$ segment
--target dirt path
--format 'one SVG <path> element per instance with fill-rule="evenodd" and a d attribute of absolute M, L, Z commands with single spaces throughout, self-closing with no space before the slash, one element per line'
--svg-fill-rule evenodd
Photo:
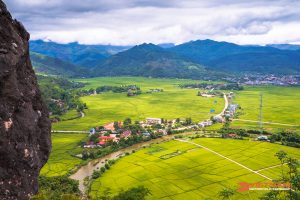
<path fill-rule="evenodd" d="M 85 134 L 90 132 L 87 131 L 72 131 L 58 130 L 51 130 L 52 133 L 84 133 Z"/>
<path fill-rule="evenodd" d="M 274 122 L 261 122 L 264 124 L 272 124 L 276 125 L 289 126 L 296 127 L 300 127 L 300 125 L 291 124 L 287 124 Z M 248 122 L 252 122 L 257 123 L 260 122 L 255 120 L 251 120 L 237 119 L 233 119 L 233 121 L 237 121 Z"/>
<path fill-rule="evenodd" d="M 264 168 L 263 168 L 259 170 L 256 170 L 256 172 L 258 172 L 269 169 L 279 167 L 283 165 L 279 164 L 277 165 L 272 166 Z M 286 163 L 282 164 L 285 165 L 286 165 Z"/>
<path fill-rule="evenodd" d="M 272 181 L 272 179 L 256 171 L 251 169 L 240 163 L 220 154 L 206 147 L 196 143 L 180 139 L 174 139 L 181 142 L 184 142 L 192 144 L 200 147 L 217 155 L 223 158 L 240 166 L 246 169 L 251 172 L 256 174 L 264 178 Z"/>
<path fill-rule="evenodd" d="M 85 117 L 85 113 L 81 111 L 80 110 L 81 118 Z"/>

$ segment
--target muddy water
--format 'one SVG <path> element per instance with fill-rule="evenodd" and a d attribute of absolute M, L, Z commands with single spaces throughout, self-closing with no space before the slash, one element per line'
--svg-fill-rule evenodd
<path fill-rule="evenodd" d="M 148 146 L 151 144 L 159 143 L 171 140 L 174 137 L 171 135 L 167 135 L 169 136 L 164 136 L 160 138 L 154 139 L 146 142 L 135 144 L 131 146 L 112 153 L 106 156 L 90 161 L 87 165 L 83 166 L 74 174 L 70 176 L 71 179 L 78 180 L 79 182 L 79 188 L 81 192 L 85 192 L 84 179 L 85 177 L 90 176 L 92 175 L 94 170 L 98 170 L 105 165 L 105 161 L 119 158 L 120 156 L 125 154 L 127 152 L 131 154 L 132 150 L 137 150 L 144 147 L 144 146 Z"/>

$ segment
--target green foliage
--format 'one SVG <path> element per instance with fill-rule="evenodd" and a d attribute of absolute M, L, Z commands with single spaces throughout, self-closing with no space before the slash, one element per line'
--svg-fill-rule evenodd
<path fill-rule="evenodd" d="M 236 192 L 235 189 L 228 188 L 224 188 L 219 192 L 219 196 L 222 200 L 231 199 L 231 198 L 235 193 Z"/>
<path fill-rule="evenodd" d="M 151 191 L 143 186 L 139 186 L 126 190 L 127 191 L 122 191 L 117 195 L 112 198 L 112 200 L 143 200 L 149 195 L 151 195 Z"/>
<path fill-rule="evenodd" d="M 178 86 L 181 88 L 191 88 L 206 89 L 223 90 L 242 90 L 245 88 L 237 83 L 232 83 L 220 84 L 202 83 L 188 83 L 186 84 L 182 84 Z"/>
<path fill-rule="evenodd" d="M 96 92 L 99 93 L 107 92 L 111 91 L 115 93 L 122 93 L 131 91 L 133 93 L 139 93 L 139 94 L 141 93 L 140 89 L 141 88 L 135 85 L 123 85 L 121 86 L 101 86 L 96 88 Z"/>
<path fill-rule="evenodd" d="M 79 199 L 80 192 L 78 187 L 79 185 L 78 181 L 76 181 L 65 176 L 50 177 L 40 176 L 39 179 L 39 189 L 41 193 L 45 195 L 44 197 L 48 200 L 64 200 L 66 199 L 75 200 Z M 73 195 L 68 195 L 68 194 L 72 194 Z"/>
<path fill-rule="evenodd" d="M 71 63 L 64 61 L 60 59 L 48 56 L 34 52 L 30 52 L 30 56 L 33 67 L 35 71 L 35 72 L 43 74 L 51 75 L 55 75 L 65 77 L 82 77 L 88 75 L 88 70 L 82 68 Z"/>
<path fill-rule="evenodd" d="M 106 169 L 105 167 L 101 167 L 100 169 L 101 173 L 103 173 L 107 170 Z"/>
<path fill-rule="evenodd" d="M 123 123 L 125 127 L 130 125 L 132 122 L 131 118 L 126 118 Z"/>
<path fill-rule="evenodd" d="M 208 79 L 216 79 L 223 76 L 226 73 L 222 72 L 216 72 L 212 70 L 208 70 L 201 65 L 188 61 L 174 53 L 168 51 L 156 45 L 152 44 L 143 44 L 134 47 L 128 50 L 110 57 L 103 62 L 99 63 L 99 65 L 92 70 L 92 73 L 97 76 L 134 76 L 157 77 L 190 78 L 201 79 L 199 78 Z"/>
<path fill-rule="evenodd" d="M 281 191 L 276 190 L 268 192 L 262 196 L 261 195 L 260 199 L 265 200 L 273 199 L 280 200 L 290 199 L 295 200 L 300 198 L 300 164 L 298 159 L 290 157 L 285 151 L 281 150 L 274 155 L 280 160 L 281 164 L 281 177 L 275 182 L 284 183 L 289 183 L 290 185 L 290 189 Z M 284 172 L 283 168 L 285 164 L 289 168 Z"/>
<path fill-rule="evenodd" d="M 237 73 L 246 72 L 271 73 L 280 74 L 290 74 L 299 73 L 299 68 L 296 67 L 300 65 L 299 52 L 295 51 L 282 51 L 278 49 L 268 47 L 256 46 L 242 46 L 231 43 L 223 42 L 219 42 L 211 40 L 198 40 L 182 44 L 169 49 L 169 50 L 194 62 L 207 66 L 211 69 L 218 70 L 223 70 L 229 72 L 239 72 Z"/>
<path fill-rule="evenodd" d="M 296 133 L 290 132 L 286 132 L 282 131 L 282 132 L 272 134 L 270 138 L 270 141 L 273 142 L 280 142 L 284 145 L 300 148 L 300 135 Z"/>
<path fill-rule="evenodd" d="M 92 175 L 92 179 L 96 179 L 100 177 L 101 175 L 101 171 L 94 171 Z"/>
<path fill-rule="evenodd" d="M 38 81 L 42 94 L 42 96 L 48 107 L 50 111 L 54 115 L 61 115 L 68 110 L 77 109 L 78 111 L 82 111 L 85 107 L 83 103 L 79 101 L 79 97 L 76 92 L 77 89 L 84 87 L 84 84 L 82 83 L 70 81 L 66 79 L 42 76 L 38 76 Z"/>

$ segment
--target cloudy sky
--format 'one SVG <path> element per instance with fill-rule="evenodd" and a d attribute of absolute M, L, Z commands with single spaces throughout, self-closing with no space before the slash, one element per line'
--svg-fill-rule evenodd
<path fill-rule="evenodd" d="M 300 45 L 300 0 L 294 0 L 4 0 L 13 16 L 23 23 L 31 34 L 31 39 L 37 39 L 50 40 L 62 43 L 77 42 L 85 44 L 100 44 L 131 45 L 145 42 L 160 43 L 182 43 L 187 41 L 207 38 L 222 41 L 227 41 L 242 44 L 292 43 Z"/>

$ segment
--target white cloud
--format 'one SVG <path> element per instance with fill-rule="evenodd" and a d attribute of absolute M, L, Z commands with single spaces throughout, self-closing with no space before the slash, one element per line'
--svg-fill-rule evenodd
<path fill-rule="evenodd" d="M 286 43 L 284 42 L 296 43 L 300 43 L 300 2 L 292 0 L 270 0 L 260 1 L 256 0 L 250 1 L 242 0 L 238 1 L 230 0 L 213 0 L 209 1 L 189 0 L 182 1 L 178 0 L 160 1 L 162 0 L 122 0 L 118 1 L 100 0 L 72 0 L 72 3 L 68 0 L 7 0 L 8 6 L 16 18 L 24 23 L 30 33 L 32 39 L 46 39 L 64 43 L 77 41 L 81 43 L 92 44 L 116 44 L 120 45 L 135 44 L 146 42 L 159 43 L 180 43 L 192 40 L 208 38 L 218 40 L 223 40 L 243 44 Z"/>

